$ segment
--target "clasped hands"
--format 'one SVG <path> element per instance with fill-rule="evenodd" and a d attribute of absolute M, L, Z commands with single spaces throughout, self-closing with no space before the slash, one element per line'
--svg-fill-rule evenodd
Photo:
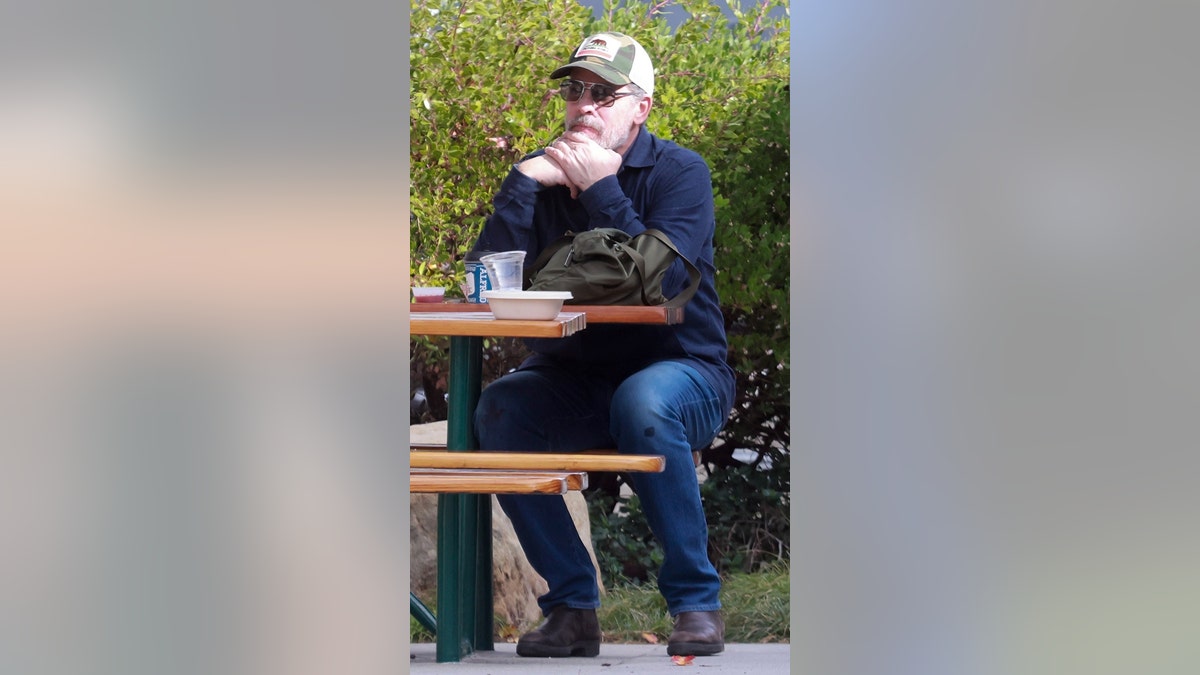
<path fill-rule="evenodd" d="M 542 185 L 547 187 L 558 185 L 568 187 L 573 198 L 599 180 L 617 172 L 622 160 L 621 155 L 613 150 L 605 148 L 584 133 L 568 131 L 546 147 L 544 155 L 531 158 L 519 164 L 518 170 L 536 180 Z"/>

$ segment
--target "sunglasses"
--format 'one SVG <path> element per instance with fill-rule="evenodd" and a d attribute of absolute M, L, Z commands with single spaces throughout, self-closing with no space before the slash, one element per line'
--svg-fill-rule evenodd
<path fill-rule="evenodd" d="M 565 101 L 574 102 L 581 99 L 585 90 L 590 90 L 592 101 L 597 107 L 608 107 L 613 105 L 618 98 L 632 95 L 634 92 L 617 92 L 614 86 L 604 83 L 586 83 L 576 80 L 568 79 L 561 82 L 559 89 L 559 94 Z"/>

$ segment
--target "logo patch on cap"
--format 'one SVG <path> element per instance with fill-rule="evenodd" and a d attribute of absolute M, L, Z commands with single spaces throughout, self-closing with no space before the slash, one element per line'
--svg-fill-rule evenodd
<path fill-rule="evenodd" d="M 595 38 L 580 47 L 575 56 L 576 59 L 590 56 L 594 56 L 606 59 L 610 62 L 614 60 L 619 49 L 619 45 L 611 45 L 605 40 L 601 38 Z"/>

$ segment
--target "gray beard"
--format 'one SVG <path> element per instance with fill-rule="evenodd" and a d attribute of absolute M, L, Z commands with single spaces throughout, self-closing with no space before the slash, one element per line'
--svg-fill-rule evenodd
<path fill-rule="evenodd" d="M 613 128 L 602 129 L 595 125 L 590 117 L 580 116 L 568 122 L 567 127 L 569 129 L 576 126 L 583 126 L 598 131 L 600 134 L 598 141 L 599 145 L 607 149 L 612 150 L 622 146 L 627 140 L 629 136 L 628 129 L 618 137 L 613 137 L 614 132 Z"/>

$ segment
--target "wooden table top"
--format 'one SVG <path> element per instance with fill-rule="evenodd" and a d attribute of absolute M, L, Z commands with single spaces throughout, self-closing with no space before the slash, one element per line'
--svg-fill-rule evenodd
<path fill-rule="evenodd" d="M 557 338 L 569 336 L 585 328 L 588 322 L 585 313 L 574 311 L 563 311 L 553 320 L 511 320 L 494 318 L 490 312 L 468 311 L 444 311 L 440 312 L 410 312 L 410 334 L 430 336 L 516 337 L 540 337 Z"/>
<path fill-rule="evenodd" d="M 683 307 L 669 308 L 658 306 L 564 305 L 563 312 L 580 312 L 586 314 L 586 324 L 620 323 L 672 325 L 681 323 L 683 319 Z M 429 313 L 447 313 L 484 312 L 490 314 L 490 307 L 485 303 L 444 302 L 440 303 L 415 303 L 410 303 L 410 316 Z"/>

